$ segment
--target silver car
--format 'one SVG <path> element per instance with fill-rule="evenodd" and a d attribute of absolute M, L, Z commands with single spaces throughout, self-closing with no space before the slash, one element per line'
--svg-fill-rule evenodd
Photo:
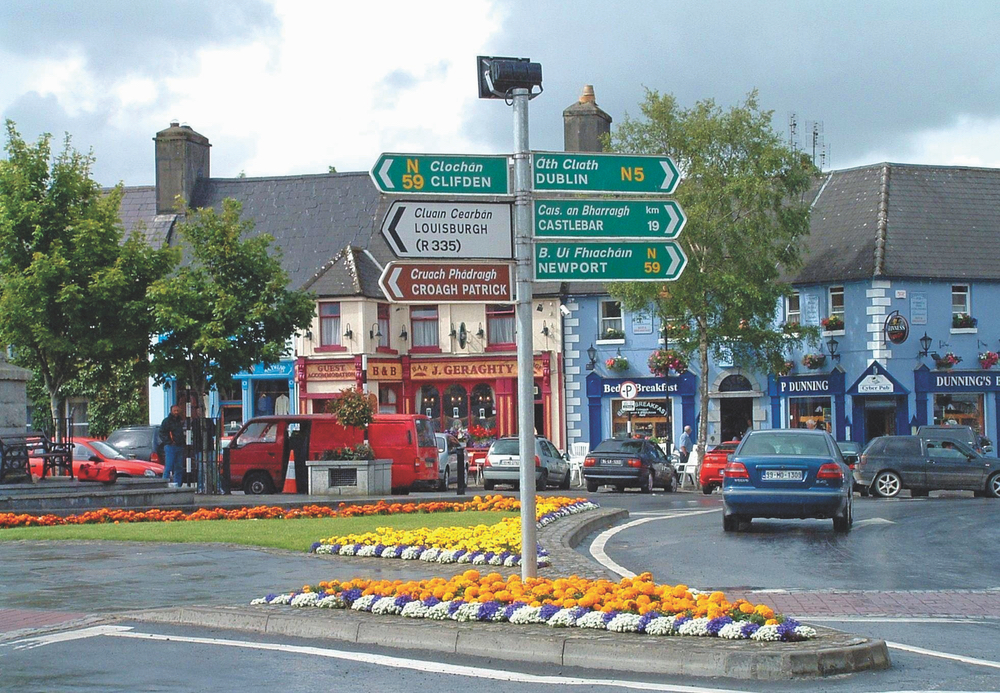
<path fill-rule="evenodd" d="M 438 490 L 447 490 L 453 479 L 458 475 L 458 452 L 462 444 L 453 436 L 441 433 L 435 433 L 435 438 L 439 455 L 438 464 L 439 473 Z"/>
<path fill-rule="evenodd" d="M 519 439 L 515 437 L 500 438 L 492 444 L 487 454 L 483 470 L 483 478 L 484 490 L 490 491 L 498 484 L 506 484 L 518 489 L 520 476 L 520 460 Z M 535 473 L 536 489 L 543 490 L 552 485 L 564 489 L 570 489 L 571 474 L 569 461 L 549 440 L 542 436 L 535 436 Z"/>

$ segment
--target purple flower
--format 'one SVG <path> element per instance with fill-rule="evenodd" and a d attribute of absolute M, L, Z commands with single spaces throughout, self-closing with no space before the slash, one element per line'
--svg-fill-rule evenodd
<path fill-rule="evenodd" d="M 342 548 L 342 544 L 336 543 L 332 545 L 331 544 L 331 549 L 332 553 L 338 553 L 341 548 Z"/>
<path fill-rule="evenodd" d="M 309 553 L 313 553 L 321 546 L 321 542 L 314 542 L 311 546 L 309 550 Z"/>
<path fill-rule="evenodd" d="M 675 616 L 674 623 L 674 628 L 678 628 L 684 623 L 692 619 L 688 615 L 681 615 L 679 616 Z"/>
<path fill-rule="evenodd" d="M 731 618 L 727 616 L 722 616 L 709 621 L 706 627 L 708 633 L 713 636 L 717 636 L 722 627 L 733 622 Z"/>
<path fill-rule="evenodd" d="M 603 620 L 605 625 L 611 622 L 612 619 L 618 615 L 620 615 L 618 611 L 613 610 L 603 614 Z"/>
<path fill-rule="evenodd" d="M 269 603 L 275 599 L 278 595 L 273 593 L 270 593 L 264 597 L 265 601 Z"/>
<path fill-rule="evenodd" d="M 408 595 L 400 595 L 395 598 L 394 602 L 397 607 L 401 608 L 405 606 L 409 602 L 414 601 L 412 597 Z"/>
<path fill-rule="evenodd" d="M 386 547 L 384 544 L 379 543 L 375 546 L 374 553 L 375 557 L 381 557 L 382 554 Z"/>
<path fill-rule="evenodd" d="M 509 605 L 504 609 L 504 613 L 503 620 L 509 620 L 512 614 L 518 609 L 522 607 L 528 605 L 522 601 L 516 601 Z"/>
<path fill-rule="evenodd" d="M 637 629 L 637 632 L 644 633 L 647 625 L 653 620 L 661 616 L 662 615 L 655 611 L 650 611 L 640 617 Z"/>
<path fill-rule="evenodd" d="M 440 603 L 441 600 L 433 596 L 430 596 L 422 602 L 424 606 L 428 607 L 432 607 Z"/>
<path fill-rule="evenodd" d="M 578 620 L 591 611 L 588 607 L 578 607 L 580 606 L 574 608 L 573 616 L 575 620 Z"/>
<path fill-rule="evenodd" d="M 494 601 L 490 601 L 482 604 L 479 609 L 476 618 L 481 621 L 491 621 L 500 608 L 500 604 Z"/>
<path fill-rule="evenodd" d="M 451 600 L 448 610 L 449 616 L 453 616 L 457 611 L 459 607 L 466 603 L 464 600 L 459 599 Z"/>
<path fill-rule="evenodd" d="M 405 547 L 401 545 L 397 546 L 394 552 L 394 557 L 398 558 L 401 557 Z"/>
<path fill-rule="evenodd" d="M 501 562 L 505 562 L 507 558 L 514 554 L 509 551 L 504 551 L 499 554 L 499 557 L 501 561 Z"/>
<path fill-rule="evenodd" d="M 547 622 L 552 617 L 559 611 L 560 611 L 560 607 L 553 604 L 545 604 L 540 609 L 539 616 L 542 620 Z"/>
<path fill-rule="evenodd" d="M 496 553 L 491 551 L 489 551 L 484 554 L 484 557 L 487 563 L 496 555 Z"/>
<path fill-rule="evenodd" d="M 349 607 L 351 604 L 362 596 L 362 590 L 358 588 L 351 588 L 342 592 L 341 597 Z"/>
<path fill-rule="evenodd" d="M 751 622 L 747 622 L 742 626 L 741 630 L 741 634 L 744 638 L 748 638 L 754 634 L 760 627 L 758 624 Z"/>
<path fill-rule="evenodd" d="M 790 618 L 777 626 L 777 633 L 779 637 L 779 640 L 784 641 L 794 640 L 798 637 L 795 632 L 795 628 L 800 624 Z"/>
<path fill-rule="evenodd" d="M 460 549 L 455 552 L 454 557 L 456 561 L 462 556 L 469 552 L 468 551 L 464 549 Z"/>

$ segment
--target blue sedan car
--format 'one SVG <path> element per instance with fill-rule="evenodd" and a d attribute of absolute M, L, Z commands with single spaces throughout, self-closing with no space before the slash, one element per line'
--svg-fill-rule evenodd
<path fill-rule="evenodd" d="M 747 526 L 753 518 L 832 518 L 835 532 L 848 532 L 853 524 L 852 474 L 832 436 L 825 431 L 798 429 L 755 430 L 745 437 L 725 468 L 723 479 L 724 514 L 723 525 L 724 531 L 737 531 Z"/>

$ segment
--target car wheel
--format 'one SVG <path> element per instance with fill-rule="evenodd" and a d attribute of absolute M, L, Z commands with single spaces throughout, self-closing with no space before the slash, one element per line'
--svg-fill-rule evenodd
<path fill-rule="evenodd" d="M 543 469 L 540 475 L 537 480 L 536 485 L 536 491 L 545 491 L 548 487 L 548 469 Z"/>
<path fill-rule="evenodd" d="M 991 498 L 1000 498 L 1000 473 L 996 473 L 988 479 L 987 492 Z"/>
<path fill-rule="evenodd" d="M 274 494 L 275 488 L 269 475 L 264 472 L 254 472 L 247 475 L 243 481 L 243 491 L 248 495 Z"/>
<path fill-rule="evenodd" d="M 701 487 L 702 493 L 705 495 L 710 495 L 713 491 L 715 487 L 711 484 L 703 484 Z"/>
<path fill-rule="evenodd" d="M 853 501 L 849 498 L 847 506 L 842 516 L 833 518 L 833 526 L 835 532 L 849 532 L 853 524 Z"/>
<path fill-rule="evenodd" d="M 587 491 L 591 493 L 596 493 L 599 487 L 599 484 L 596 480 L 592 480 L 588 479 L 586 482 Z"/>
<path fill-rule="evenodd" d="M 571 473 L 568 469 L 563 480 L 558 487 L 562 490 L 569 490 L 571 487 Z"/>
<path fill-rule="evenodd" d="M 723 514 L 723 529 L 727 532 L 734 532 L 741 531 L 744 527 L 749 525 L 750 520 L 739 515 L 733 514 L 729 515 Z"/>
<path fill-rule="evenodd" d="M 665 492 L 672 493 L 676 491 L 677 487 L 677 481 L 675 476 L 671 472 L 669 475 L 667 484 L 663 487 Z"/>
<path fill-rule="evenodd" d="M 879 496 L 885 498 L 893 498 L 899 495 L 902 488 L 901 479 L 897 473 L 889 471 L 885 471 L 878 474 L 873 483 L 873 491 Z"/>
<path fill-rule="evenodd" d="M 651 494 L 654 489 L 655 475 L 651 468 L 647 475 L 647 480 L 645 484 L 640 489 L 642 493 L 647 494 Z"/>
<path fill-rule="evenodd" d="M 483 483 L 483 487 L 485 491 L 490 491 L 494 490 L 494 481 L 490 480 L 484 480 Z"/>
<path fill-rule="evenodd" d="M 450 468 L 446 466 L 444 470 L 443 478 L 439 480 L 439 485 L 438 487 L 440 491 L 447 491 L 449 487 L 450 483 Z"/>

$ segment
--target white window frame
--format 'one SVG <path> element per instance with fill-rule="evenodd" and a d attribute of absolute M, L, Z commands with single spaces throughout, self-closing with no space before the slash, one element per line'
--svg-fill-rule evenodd
<path fill-rule="evenodd" d="M 844 286 L 831 286 L 828 290 L 828 317 L 839 316 L 843 321 L 845 318 L 845 308 L 846 304 Z M 840 295 L 840 304 L 839 308 L 834 306 L 834 295 Z"/>
<path fill-rule="evenodd" d="M 953 318 L 959 314 L 964 313 L 971 316 L 971 287 L 967 284 L 952 284 L 951 296 L 952 316 Z M 962 310 L 956 310 L 956 295 L 960 295 L 964 293 L 964 304 Z M 964 289 L 964 291 L 956 291 L 956 289 Z"/>
<path fill-rule="evenodd" d="M 598 341 L 613 342 L 624 341 L 624 312 L 619 301 L 610 299 L 600 300 L 599 311 L 599 318 Z M 622 337 L 605 339 L 604 336 L 609 329 L 614 329 L 622 333 Z M 618 316 L 606 317 L 606 308 L 610 306 L 617 306 Z"/>
<path fill-rule="evenodd" d="M 785 324 L 801 324 L 801 296 L 798 291 L 794 291 L 791 295 L 785 297 Z M 793 299 L 795 304 L 795 311 L 792 310 Z"/>

